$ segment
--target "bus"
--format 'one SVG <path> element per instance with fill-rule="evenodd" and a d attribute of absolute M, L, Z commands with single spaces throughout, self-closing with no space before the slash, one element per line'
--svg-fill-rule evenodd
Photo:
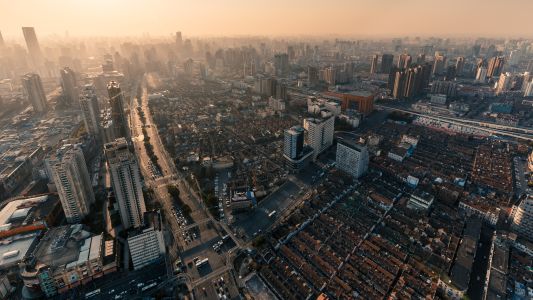
<path fill-rule="evenodd" d="M 101 290 L 99 289 L 92 291 L 85 294 L 85 298 L 88 299 L 100 294 Z"/>
<path fill-rule="evenodd" d="M 141 288 L 142 293 L 143 292 L 156 286 L 157 284 L 157 282 L 153 282 L 153 283 L 147 285 Z"/>
<path fill-rule="evenodd" d="M 208 263 L 208 258 L 203 258 L 205 259 L 201 259 L 196 262 L 196 268 L 199 268 Z"/>

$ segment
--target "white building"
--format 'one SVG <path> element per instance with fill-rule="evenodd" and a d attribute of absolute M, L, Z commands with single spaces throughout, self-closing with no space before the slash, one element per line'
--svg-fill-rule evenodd
<path fill-rule="evenodd" d="M 123 226 L 127 229 L 139 227 L 143 225 L 143 215 L 146 209 L 142 192 L 140 169 L 136 159 L 133 154 L 129 151 L 127 142 L 125 138 L 119 138 L 113 142 L 105 144 L 104 148 L 110 172 L 113 190 L 120 210 L 120 214 Z"/>
<path fill-rule="evenodd" d="M 55 156 L 49 158 L 48 162 L 53 180 L 56 186 L 66 218 L 69 223 L 77 223 L 90 213 L 90 205 L 96 200 L 93 192 L 90 178 L 82 150 L 79 146 L 67 144 L 63 146 L 57 151 Z"/>
<path fill-rule="evenodd" d="M 318 155 L 331 146 L 333 142 L 334 130 L 334 115 L 326 119 L 310 118 L 304 119 L 304 129 L 306 129 L 308 133 L 307 140 L 307 144 L 312 147 L 314 151 L 313 155 L 313 159 L 317 159 Z"/>
<path fill-rule="evenodd" d="M 294 126 L 284 131 L 284 154 L 287 158 L 294 159 L 298 158 L 303 150 L 304 140 L 304 129 L 300 126 Z"/>
<path fill-rule="evenodd" d="M 523 199 L 518 206 L 513 206 L 511 215 L 512 221 L 512 228 L 519 234 L 531 241 L 533 240 L 533 196 L 528 194 L 527 198 Z"/>
<path fill-rule="evenodd" d="M 428 210 L 432 204 L 434 200 L 434 196 L 427 192 L 419 190 L 415 190 L 411 195 L 409 201 L 408 199 L 407 207 L 411 209 L 422 210 Z"/>
<path fill-rule="evenodd" d="M 165 247 L 162 232 L 151 227 L 145 229 L 140 232 L 133 234 L 128 237 L 128 244 L 134 268 L 136 270 L 140 269 L 152 263 L 161 257 L 165 252 Z"/>
<path fill-rule="evenodd" d="M 337 143 L 336 160 L 336 164 L 337 168 L 351 175 L 356 178 L 360 177 L 368 170 L 369 156 L 368 151 L 366 145 L 358 144 L 351 141 L 341 140 Z"/>
<path fill-rule="evenodd" d="M 101 126 L 100 122 L 100 111 L 97 98 L 96 91 L 94 85 L 88 84 L 83 87 L 82 90 L 79 101 L 84 121 L 85 127 L 88 133 L 98 138 L 100 137 Z"/>

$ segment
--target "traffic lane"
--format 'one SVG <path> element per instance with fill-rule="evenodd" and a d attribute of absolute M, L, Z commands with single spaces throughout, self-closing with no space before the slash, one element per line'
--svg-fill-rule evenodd
<path fill-rule="evenodd" d="M 232 226 L 237 229 L 237 232 L 244 231 L 247 241 L 256 235 L 265 230 L 274 223 L 275 219 L 292 203 L 295 201 L 300 190 L 299 186 L 293 182 L 289 180 L 276 191 L 262 200 L 254 210 L 234 215 L 235 222 Z M 270 218 L 268 214 L 276 209 L 277 212 L 275 217 Z"/>
<path fill-rule="evenodd" d="M 129 272 L 119 272 L 107 275 L 103 277 L 96 279 L 79 289 L 79 298 L 84 298 L 86 293 L 99 289 L 101 290 L 99 297 L 93 297 L 90 299 L 108 299 L 126 291 L 126 295 L 136 295 L 140 292 L 137 288 L 137 284 L 142 282 L 144 283 L 155 280 L 160 281 L 164 280 L 166 276 L 166 271 L 163 261 L 162 263 L 147 266 L 141 270 Z"/>

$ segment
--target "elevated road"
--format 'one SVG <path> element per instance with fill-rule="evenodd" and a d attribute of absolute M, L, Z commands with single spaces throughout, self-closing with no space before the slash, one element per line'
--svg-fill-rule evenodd
<path fill-rule="evenodd" d="M 408 109 L 381 105 L 375 105 L 376 108 L 387 110 L 396 111 L 426 118 L 438 121 L 447 122 L 451 124 L 459 125 L 484 131 L 495 136 L 505 136 L 527 141 L 533 141 L 533 129 L 503 125 L 493 123 L 446 116 L 435 115 L 413 111 Z"/>

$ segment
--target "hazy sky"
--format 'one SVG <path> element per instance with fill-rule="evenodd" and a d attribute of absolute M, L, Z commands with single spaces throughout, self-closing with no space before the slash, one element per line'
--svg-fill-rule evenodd
<path fill-rule="evenodd" d="M 34 26 L 39 36 L 54 34 L 63 35 L 67 29 L 70 35 L 140 35 L 147 32 L 153 35 L 167 35 L 180 29 L 185 36 L 196 35 L 319 35 L 335 34 L 350 36 L 412 36 L 419 35 L 472 36 L 533 37 L 532 17 L 533 11 L 533 0 L 269 0 L 265 1 L 245 0 L 41 0 L 0 0 L 0 30 L 5 37 L 22 38 L 21 26 Z"/>

